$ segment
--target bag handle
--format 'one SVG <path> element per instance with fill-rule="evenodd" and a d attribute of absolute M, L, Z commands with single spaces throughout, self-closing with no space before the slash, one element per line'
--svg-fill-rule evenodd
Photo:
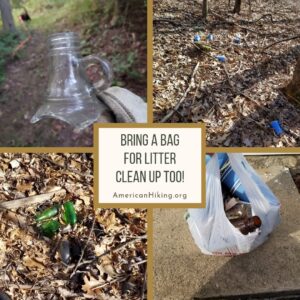
<path fill-rule="evenodd" d="M 253 178 L 253 170 L 242 154 L 238 153 L 228 153 L 229 158 L 230 162 L 232 168 L 239 178 L 244 189 L 248 197 L 253 209 L 257 208 L 261 211 L 268 211 L 270 208 L 270 203 L 268 202 L 256 183 Z"/>
<path fill-rule="evenodd" d="M 215 153 L 208 163 L 206 167 L 206 203 L 208 211 L 212 211 L 214 215 L 215 214 L 223 210 L 223 198 L 221 185 L 220 172 L 219 163 L 217 155 Z"/>

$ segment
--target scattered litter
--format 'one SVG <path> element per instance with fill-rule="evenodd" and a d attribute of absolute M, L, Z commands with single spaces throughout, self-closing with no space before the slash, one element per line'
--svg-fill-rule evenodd
<path fill-rule="evenodd" d="M 197 33 L 194 37 L 194 42 L 198 42 L 201 41 L 201 36 L 198 34 Z"/>
<path fill-rule="evenodd" d="M 239 36 L 235 36 L 233 40 L 234 43 L 236 44 L 240 44 L 241 42 L 241 38 Z"/>
<path fill-rule="evenodd" d="M 213 34 L 208 34 L 206 39 L 209 41 L 213 41 L 214 39 L 214 38 Z"/>
<path fill-rule="evenodd" d="M 223 63 L 226 62 L 226 57 L 223 55 L 217 55 L 216 58 L 218 61 Z"/>
<path fill-rule="evenodd" d="M 19 161 L 17 160 L 12 160 L 10 163 L 10 164 L 13 170 L 14 169 L 15 169 L 19 167 L 20 165 Z"/>
<path fill-rule="evenodd" d="M 206 209 L 189 209 L 186 217 L 190 230 L 195 241 L 204 254 L 232 256 L 249 252 L 266 241 L 269 235 L 278 224 L 280 219 L 279 214 L 280 205 L 276 197 L 267 186 L 259 177 L 244 158 L 242 154 L 237 153 L 231 154 L 219 153 L 214 155 L 208 162 L 206 168 Z M 245 203 L 233 193 L 242 182 L 242 188 L 248 196 L 249 203 Z M 231 175 L 236 173 L 237 180 Z M 228 177 L 231 177 L 229 186 Z M 223 183 L 227 181 L 226 185 Z"/>
<path fill-rule="evenodd" d="M 275 120 L 271 122 L 271 127 L 272 127 L 274 131 L 277 136 L 281 136 L 284 132 L 279 121 L 277 120 Z"/>

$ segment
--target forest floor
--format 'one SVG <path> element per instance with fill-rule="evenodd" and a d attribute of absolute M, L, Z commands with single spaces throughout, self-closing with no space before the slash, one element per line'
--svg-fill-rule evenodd
<path fill-rule="evenodd" d="M 65 12 L 68 17 L 72 14 L 72 22 L 61 13 L 62 9 L 47 7 L 43 7 L 42 12 L 40 8 L 35 11 L 29 11 L 32 20 L 25 35 L 32 37 L 24 48 L 18 53 L 18 57 L 7 62 L 4 81 L 0 87 L 0 123 L 2 130 L 0 138 L 0 146 L 93 146 L 93 130 L 92 126 L 79 133 L 74 131 L 69 125 L 58 120 L 51 119 L 42 121 L 35 124 L 30 124 L 30 119 L 44 100 L 46 93 L 48 75 L 47 38 L 49 34 L 64 31 L 74 31 L 80 34 L 83 46 L 82 55 L 97 54 L 106 58 L 112 63 L 115 77 L 113 85 L 123 86 L 145 99 L 146 95 L 146 9 L 143 7 L 129 13 L 127 18 L 116 24 L 112 24 L 99 12 L 95 12 L 92 19 L 83 14 L 76 19 L 76 12 Z"/>
<path fill-rule="evenodd" d="M 147 209 L 93 209 L 93 154 L 57 154 L 1 153 L 0 158 L 0 298 L 5 299 L 3 292 L 8 293 L 13 300 L 26 300 L 94 299 L 112 300 L 123 299 L 145 299 L 147 291 L 146 280 L 147 244 Z M 75 223 L 67 222 L 65 207 L 67 201 L 73 203 L 75 214 Z M 39 217 L 44 210 L 60 207 L 52 217 L 42 221 Z M 58 223 L 59 229 L 50 230 L 51 236 L 45 230 L 49 221 Z"/>
<path fill-rule="evenodd" d="M 300 21 L 299 16 L 300 6 L 293 1 L 251 1 L 251 12 L 246 1 L 243 3 L 241 15 L 231 14 L 233 7 L 228 8 L 228 1 L 210 1 L 210 10 L 207 22 L 201 20 L 201 4 L 194 0 L 179 2 L 168 0 L 159 1 L 154 0 L 154 64 L 153 68 L 154 88 L 154 122 L 161 122 L 166 115 L 171 112 L 179 101 L 183 100 L 166 122 L 205 122 L 208 146 L 268 146 L 279 147 L 300 145 L 300 108 L 289 101 L 281 90 L 291 80 L 297 57 L 300 53 L 299 39 L 294 39 L 266 48 L 273 43 L 282 39 L 300 35 Z M 274 120 L 279 120 L 285 132 L 282 136 L 276 136 L 269 124 Z M 197 47 L 193 41 L 196 34 L 202 35 L 203 39 Z M 218 62 L 216 55 L 225 55 L 226 63 Z M 211 51 L 201 51 L 201 45 L 211 46 Z M 207 34 L 213 34 L 213 41 L 206 41 Z M 235 37 L 240 37 L 240 44 L 234 43 Z"/>

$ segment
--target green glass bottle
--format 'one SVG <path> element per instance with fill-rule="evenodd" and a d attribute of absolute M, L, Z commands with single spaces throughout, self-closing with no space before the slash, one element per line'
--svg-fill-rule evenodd
<path fill-rule="evenodd" d="M 59 209 L 59 205 L 54 205 L 54 206 L 44 210 L 43 212 L 37 215 L 35 219 L 36 219 L 37 222 L 40 222 L 53 217 L 58 214 Z"/>
<path fill-rule="evenodd" d="M 63 221 L 67 224 L 74 225 L 77 221 L 77 217 L 75 209 L 73 202 L 69 201 L 63 204 L 63 208 L 64 210 L 62 216 Z"/>
<path fill-rule="evenodd" d="M 49 238 L 51 238 L 58 232 L 60 225 L 60 223 L 56 220 L 49 220 L 51 221 L 47 221 L 41 224 L 40 229 L 43 235 Z"/>

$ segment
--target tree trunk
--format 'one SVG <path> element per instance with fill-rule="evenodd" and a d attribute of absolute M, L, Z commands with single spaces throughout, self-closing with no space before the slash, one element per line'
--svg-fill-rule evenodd
<path fill-rule="evenodd" d="M 207 19 L 208 11 L 208 0 L 203 0 L 202 13 L 202 17 L 205 21 Z"/>
<path fill-rule="evenodd" d="M 239 14 L 241 10 L 241 6 L 242 0 L 235 0 L 235 4 L 234 8 L 233 13 L 235 13 Z"/>
<path fill-rule="evenodd" d="M 295 68 L 291 82 L 284 88 L 283 89 L 284 94 L 288 97 L 288 99 L 297 104 L 300 105 L 300 57 L 299 55 Z"/>
<path fill-rule="evenodd" d="M 9 0 L 0 0 L 0 8 L 3 26 L 3 30 L 5 31 L 16 32 L 16 30 L 13 17 L 12 15 L 12 11 L 11 6 Z"/>

